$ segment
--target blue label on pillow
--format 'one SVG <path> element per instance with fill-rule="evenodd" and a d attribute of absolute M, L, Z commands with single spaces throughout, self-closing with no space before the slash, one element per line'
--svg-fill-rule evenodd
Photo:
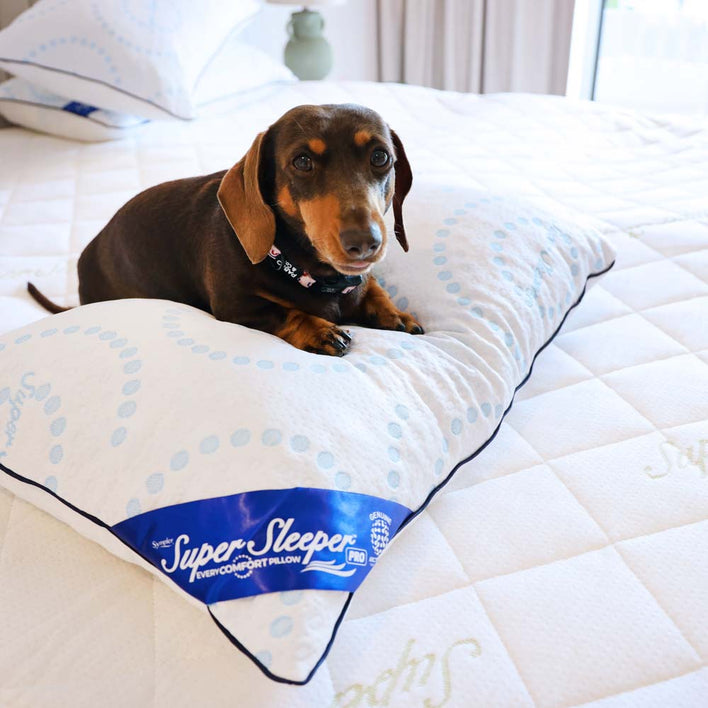
<path fill-rule="evenodd" d="M 360 584 L 410 511 L 406 506 L 369 495 L 312 488 L 255 491 L 174 505 L 143 513 L 116 524 L 112 529 L 119 537 L 192 596 L 208 604 L 257 594 L 298 589 L 316 589 L 354 591 Z"/>
<path fill-rule="evenodd" d="M 69 112 L 85 117 L 91 113 L 99 109 L 89 105 L 74 101 L 72 101 L 64 105 L 61 109 Z"/>

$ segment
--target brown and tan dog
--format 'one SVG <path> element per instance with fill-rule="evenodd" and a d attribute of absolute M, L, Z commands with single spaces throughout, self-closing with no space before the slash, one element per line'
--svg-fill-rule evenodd
<path fill-rule="evenodd" d="M 396 237 L 403 249 L 409 250 L 402 220 L 402 203 L 412 184 L 411 170 L 400 140 L 375 111 L 356 105 L 300 106 L 289 111 L 257 138 L 243 159 L 227 171 L 160 184 L 139 194 L 122 207 L 83 252 L 78 262 L 80 304 L 123 298 L 157 298 L 181 302 L 212 313 L 219 320 L 241 324 L 279 336 L 299 349 L 341 357 L 348 349 L 351 336 L 337 325 L 349 323 L 418 334 L 424 331 L 411 316 L 398 310 L 369 271 L 384 256 L 388 241 L 383 215 L 393 203 Z M 63 311 L 29 284 L 30 294 L 51 312 Z"/>

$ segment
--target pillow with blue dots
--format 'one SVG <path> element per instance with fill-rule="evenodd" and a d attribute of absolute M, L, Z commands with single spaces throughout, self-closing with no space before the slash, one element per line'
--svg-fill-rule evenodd
<path fill-rule="evenodd" d="M 393 248 L 375 275 L 401 309 L 412 312 L 425 328 L 425 336 L 353 327 L 351 352 L 339 359 L 303 352 L 270 335 L 220 321 L 190 306 L 159 300 L 122 300 L 88 305 L 50 317 L 0 337 L 0 483 L 124 559 L 143 566 L 208 614 L 231 642 L 273 680 L 306 684 L 324 659 L 355 590 L 376 565 L 389 542 L 426 506 L 457 469 L 491 441 L 537 356 L 582 298 L 589 280 L 612 267 L 614 252 L 596 227 L 540 198 L 525 202 L 464 187 L 432 184 L 416 188 L 406 204 L 410 254 Z"/>

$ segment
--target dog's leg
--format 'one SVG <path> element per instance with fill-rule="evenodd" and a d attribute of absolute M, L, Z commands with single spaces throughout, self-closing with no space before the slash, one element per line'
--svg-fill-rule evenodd
<path fill-rule="evenodd" d="M 347 332 L 325 319 L 308 314 L 296 309 L 288 309 L 284 324 L 273 333 L 298 348 L 310 352 L 334 356 L 344 356 L 352 339 Z"/>
<path fill-rule="evenodd" d="M 305 351 L 332 356 L 342 356 L 347 352 L 351 339 L 350 335 L 329 320 L 306 313 L 296 308 L 289 303 L 271 295 L 259 293 L 259 297 L 251 298 L 247 308 L 241 307 L 237 312 L 230 302 L 238 301 L 237 297 L 232 301 L 226 301 L 212 306 L 212 311 L 217 320 L 236 323 L 275 335 L 297 348 Z"/>
<path fill-rule="evenodd" d="M 358 304 L 357 308 L 352 314 L 355 323 L 379 329 L 404 331 L 414 334 L 423 334 L 423 329 L 420 325 L 412 316 L 397 309 L 386 292 L 373 276 L 368 279 L 365 292 Z"/>

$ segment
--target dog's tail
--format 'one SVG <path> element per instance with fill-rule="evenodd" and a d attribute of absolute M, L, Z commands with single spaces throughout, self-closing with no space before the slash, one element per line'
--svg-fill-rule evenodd
<path fill-rule="evenodd" d="M 74 308 L 70 307 L 62 307 L 55 304 L 40 292 L 32 283 L 28 282 L 27 289 L 30 295 L 42 306 L 51 313 L 55 314 L 63 312 Z"/>

